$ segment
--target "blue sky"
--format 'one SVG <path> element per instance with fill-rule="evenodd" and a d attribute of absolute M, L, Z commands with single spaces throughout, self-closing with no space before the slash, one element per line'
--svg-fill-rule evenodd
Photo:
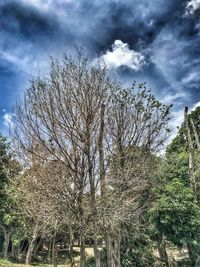
<path fill-rule="evenodd" d="M 91 64 L 99 63 L 106 64 L 110 71 L 127 84 L 135 80 L 139 82 L 147 81 L 148 85 L 159 99 L 168 104 L 174 103 L 173 114 L 173 126 L 181 123 L 184 105 L 188 105 L 191 109 L 200 104 L 200 0 L 121 0 L 9 0 L 0 0 L 0 132 L 8 134 L 8 125 L 13 116 L 13 107 L 17 97 L 22 96 L 24 90 L 28 87 L 29 81 L 39 74 L 46 74 L 48 70 L 49 56 L 61 58 L 64 52 L 68 54 L 74 54 L 74 45 L 81 46 L 89 57 Z"/>

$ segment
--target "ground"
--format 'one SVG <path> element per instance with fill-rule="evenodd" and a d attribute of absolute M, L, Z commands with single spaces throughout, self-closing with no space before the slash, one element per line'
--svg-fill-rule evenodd
<path fill-rule="evenodd" d="M 24 264 L 18 263 L 12 263 L 11 261 L 0 259 L 0 267 L 27 267 L 29 266 Z M 93 252 L 93 248 L 89 247 L 86 248 L 86 253 L 87 257 L 93 256 L 94 255 Z M 52 267 L 52 264 L 32 264 L 31 267 L 35 266 L 36 267 Z M 78 247 L 74 247 L 74 251 L 79 252 L 80 252 L 80 248 Z M 66 264 L 62 265 L 61 263 L 60 265 L 57 266 L 60 267 L 69 267 Z M 79 260 L 79 256 L 76 256 L 75 258 L 78 263 Z"/>
<path fill-rule="evenodd" d="M 173 247 L 171 247 L 167 249 L 168 254 L 170 259 L 174 258 L 177 262 L 178 261 L 189 258 L 188 257 L 188 254 L 186 249 L 184 248 L 181 250 L 177 250 L 177 248 Z M 13 263 L 10 261 L 0 259 L 0 267 L 27 267 L 29 266 L 24 264 L 18 263 Z M 86 253 L 87 257 L 90 257 L 94 255 L 92 247 L 87 247 L 86 249 Z M 52 264 L 33 264 L 29 267 L 34 267 L 32 266 L 39 267 L 52 267 Z M 69 267 L 69 265 L 65 264 L 59 264 L 58 267 Z M 80 248 L 78 247 L 74 247 L 74 251 L 79 252 L 80 252 Z M 79 256 L 75 256 L 76 262 L 79 262 Z M 158 258 L 158 253 L 156 249 L 155 252 L 155 254 Z"/>

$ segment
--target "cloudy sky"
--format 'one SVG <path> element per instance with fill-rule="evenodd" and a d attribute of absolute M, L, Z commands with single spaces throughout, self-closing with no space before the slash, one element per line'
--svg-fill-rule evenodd
<path fill-rule="evenodd" d="M 7 134 L 8 125 L 12 120 L 13 113 L 12 108 L 15 102 L 16 97 L 20 96 L 28 86 L 28 82 L 39 73 L 46 74 L 50 55 L 59 58 L 65 53 L 73 54 L 75 45 L 80 46 L 84 49 L 90 60 L 91 64 L 99 63 L 106 64 L 112 74 L 116 75 L 127 85 L 135 80 L 139 82 L 145 81 L 155 94 L 163 103 L 174 103 L 173 113 L 174 119 L 172 124 L 177 125 L 182 121 L 183 108 L 186 104 L 192 109 L 200 103 L 200 0 L 107 0 L 0 0 L 0 131 Z"/>

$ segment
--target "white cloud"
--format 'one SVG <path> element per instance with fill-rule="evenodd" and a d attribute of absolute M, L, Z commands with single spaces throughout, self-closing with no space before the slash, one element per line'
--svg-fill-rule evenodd
<path fill-rule="evenodd" d="M 186 10 L 186 14 L 193 14 L 196 10 L 200 8 L 200 0 L 191 0 L 187 3 Z"/>
<path fill-rule="evenodd" d="M 192 69 L 190 72 L 185 75 L 181 81 L 181 82 L 187 86 L 191 86 L 189 87 L 193 86 L 191 87 L 196 88 L 198 89 L 199 88 L 200 78 L 200 71 L 196 69 Z"/>
<path fill-rule="evenodd" d="M 175 132 L 177 131 L 176 128 L 176 127 L 180 127 L 184 120 L 184 109 L 180 109 L 180 110 L 172 112 L 171 117 L 171 125 Z"/>
<path fill-rule="evenodd" d="M 172 94 L 167 95 L 163 97 L 162 98 L 162 102 L 166 104 L 173 104 L 175 101 L 176 103 L 179 102 L 179 98 L 182 101 L 186 99 L 188 96 L 187 92 L 176 92 L 176 93 L 172 95 Z"/>
<path fill-rule="evenodd" d="M 171 141 L 176 135 L 178 131 L 178 127 L 179 129 L 184 121 L 184 106 L 183 108 L 176 111 L 173 111 L 171 115 L 171 118 L 170 125 L 172 129 L 172 133 L 168 141 L 169 144 Z M 189 107 L 189 113 L 190 113 L 196 109 L 196 108 L 200 106 L 200 101 L 196 102 L 193 106 Z"/>
<path fill-rule="evenodd" d="M 147 63 L 143 54 L 130 49 L 127 43 L 124 43 L 120 40 L 115 40 L 114 44 L 112 46 L 112 51 L 108 51 L 103 55 L 99 58 L 94 60 L 94 64 L 98 64 L 107 66 L 107 68 L 116 69 L 122 66 L 126 66 L 130 68 L 135 71 L 138 71 L 143 68 L 143 66 Z"/>
<path fill-rule="evenodd" d="M 176 136 L 178 132 L 178 130 L 181 126 L 184 121 L 184 109 L 179 109 L 181 110 L 173 111 L 171 114 L 171 119 L 169 125 L 172 131 L 165 145 L 165 149 L 167 147 Z"/>
<path fill-rule="evenodd" d="M 1 50 L 0 53 L 0 59 L 4 60 L 8 62 L 14 66 L 15 70 L 18 69 L 21 71 L 30 75 L 37 73 L 42 70 L 48 67 L 48 65 L 47 58 L 40 56 L 40 59 L 36 52 L 35 51 L 34 57 L 31 52 L 32 47 L 27 45 L 25 48 L 23 46 L 23 49 L 13 49 L 12 51 L 10 50 Z M 23 52 L 24 49 L 24 53 Z"/>
<path fill-rule="evenodd" d="M 21 69 L 26 69 L 26 67 L 29 62 L 28 63 L 28 59 L 25 55 L 25 57 L 20 57 L 20 55 L 15 54 L 17 53 L 12 52 L 12 53 L 5 51 L 0 51 L 0 59 L 2 59 L 11 63 L 17 65 L 21 66 Z"/>
<path fill-rule="evenodd" d="M 47 11 L 52 3 L 52 0 L 28 0 L 30 1 L 25 0 L 21 0 L 24 4 L 28 4 L 33 6 L 41 10 Z"/>
<path fill-rule="evenodd" d="M 196 108 L 200 106 L 200 101 L 199 101 L 193 105 L 190 109 L 190 112 L 195 110 Z"/>
<path fill-rule="evenodd" d="M 5 113 L 3 116 L 4 121 L 4 125 L 8 127 L 13 127 L 14 125 L 13 120 L 14 114 L 12 113 Z"/>
<path fill-rule="evenodd" d="M 171 117 L 171 124 L 173 128 L 178 127 L 182 126 L 181 125 L 184 121 L 184 108 L 181 109 L 177 111 L 172 112 Z M 193 111 L 198 107 L 200 106 L 200 101 L 197 102 L 190 107 L 189 108 L 189 113 Z"/>
<path fill-rule="evenodd" d="M 181 127 L 181 126 L 184 121 L 184 108 L 181 109 L 173 112 L 172 112 L 171 116 L 171 120 L 170 125 L 172 127 L 173 131 L 171 136 L 170 141 L 176 136 L 178 129 L 177 127 Z M 193 111 L 198 107 L 200 106 L 200 101 L 199 101 L 193 105 L 194 106 L 189 107 L 189 113 Z"/>
<path fill-rule="evenodd" d="M 48 12 L 50 11 L 56 14 L 58 12 L 63 14 L 62 10 L 57 10 L 57 7 L 67 4 L 74 3 L 72 4 L 76 4 L 74 0 L 19 0 L 25 5 L 30 5 L 39 10 L 44 12 Z"/>

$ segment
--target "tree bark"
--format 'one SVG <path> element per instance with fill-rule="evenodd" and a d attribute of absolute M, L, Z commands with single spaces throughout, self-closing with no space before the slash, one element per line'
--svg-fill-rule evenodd
<path fill-rule="evenodd" d="M 50 263 L 51 261 L 52 247 L 52 239 L 50 239 L 50 241 L 48 243 L 48 249 L 47 258 L 47 262 Z"/>
<path fill-rule="evenodd" d="M 6 231 L 4 233 L 4 239 L 5 237 L 4 244 L 4 249 L 3 256 L 6 260 L 8 257 L 8 251 L 10 240 L 10 233 Z"/>
<path fill-rule="evenodd" d="M 12 244 L 12 253 L 11 251 L 12 257 L 13 259 L 19 261 L 20 259 L 20 250 L 21 252 L 20 248 L 20 244 L 19 242 L 16 246 L 13 241 Z"/>
<path fill-rule="evenodd" d="M 112 253 L 111 240 L 107 234 L 106 241 L 106 247 L 107 259 L 107 263 L 108 267 L 111 266 L 112 267 L 114 263 L 112 263 Z"/>
<path fill-rule="evenodd" d="M 190 123 L 191 123 L 194 134 L 197 147 L 199 154 L 200 152 L 200 143 L 198 134 L 194 123 L 191 117 L 190 119 Z"/>
<path fill-rule="evenodd" d="M 13 242 L 12 243 L 11 254 L 13 259 L 15 259 L 15 254 L 16 256 L 15 250 L 15 246 Z"/>
<path fill-rule="evenodd" d="M 37 258 L 37 254 L 39 249 L 42 244 L 43 241 L 41 237 L 40 239 L 37 243 L 34 248 L 33 255 L 34 258 Z"/>
<path fill-rule="evenodd" d="M 69 227 L 69 254 L 70 262 L 70 266 L 73 267 L 75 266 L 75 261 L 73 253 L 73 246 L 74 236 L 73 232 L 72 227 Z"/>
<path fill-rule="evenodd" d="M 112 266 L 111 251 L 111 243 L 110 245 L 111 242 L 109 237 L 107 233 L 106 240 L 106 250 L 107 260 L 107 264 L 108 266 Z"/>
<path fill-rule="evenodd" d="M 4 241 L 3 256 L 6 260 L 8 256 L 8 251 L 10 239 L 11 233 L 8 231 L 7 230 L 5 226 L 1 224 L 0 223 L 0 228 L 2 229 L 4 236 Z"/>
<path fill-rule="evenodd" d="M 84 237 L 81 237 L 80 246 L 81 244 L 80 249 L 80 267 L 85 267 L 85 259 L 86 261 L 85 252 L 85 241 Z"/>
<path fill-rule="evenodd" d="M 20 242 L 15 248 L 15 254 L 16 260 L 20 261 L 20 251 L 21 253 Z"/>
<path fill-rule="evenodd" d="M 113 249 L 114 255 L 113 254 L 114 258 L 115 267 L 121 267 L 120 251 L 120 238 L 119 238 L 115 240 L 114 243 L 114 251 Z"/>
<path fill-rule="evenodd" d="M 33 251 L 35 246 L 35 242 L 37 238 L 37 224 L 34 230 L 32 238 L 29 243 L 28 250 L 26 256 L 26 264 L 31 264 Z"/>
<path fill-rule="evenodd" d="M 163 240 L 163 236 L 161 235 L 158 237 L 157 244 L 159 255 L 161 262 L 162 262 L 167 266 L 165 267 L 169 267 L 168 256 L 166 251 L 165 244 Z"/>
<path fill-rule="evenodd" d="M 53 266 L 56 267 L 57 267 L 57 250 L 56 241 L 57 227 L 57 221 L 56 221 L 54 229 L 54 231 L 52 243 L 52 256 Z"/>
<path fill-rule="evenodd" d="M 187 244 L 188 252 L 192 266 L 195 267 L 199 266 L 198 265 L 197 258 L 197 254 L 193 245 L 189 244 Z"/>
<path fill-rule="evenodd" d="M 110 237 L 107 237 L 106 242 L 107 261 L 107 266 L 110 267 L 121 267 L 120 249 L 120 239 L 119 237 L 114 239 L 115 238 L 111 239 Z"/>
<path fill-rule="evenodd" d="M 193 191 L 195 198 L 196 196 L 196 181 L 194 173 L 194 169 L 193 154 L 194 149 L 192 139 L 190 130 L 189 126 L 188 115 L 188 107 L 185 107 L 185 112 L 184 117 L 185 115 L 184 121 L 187 133 L 188 150 L 189 154 L 189 169 L 190 181 L 191 187 Z"/>
<path fill-rule="evenodd" d="M 104 131 L 104 126 L 105 108 L 105 104 L 103 104 L 101 105 L 100 118 L 100 125 L 98 141 L 99 159 L 99 173 L 100 181 L 101 197 L 103 197 L 105 195 L 106 189 L 105 172 L 104 159 L 104 149 L 103 145 Z"/>
<path fill-rule="evenodd" d="M 94 266 L 99 267 L 101 267 L 101 258 L 100 255 L 101 257 L 100 251 L 98 247 L 98 241 L 96 236 L 95 235 L 94 242 L 94 252 L 96 265 Z"/>

